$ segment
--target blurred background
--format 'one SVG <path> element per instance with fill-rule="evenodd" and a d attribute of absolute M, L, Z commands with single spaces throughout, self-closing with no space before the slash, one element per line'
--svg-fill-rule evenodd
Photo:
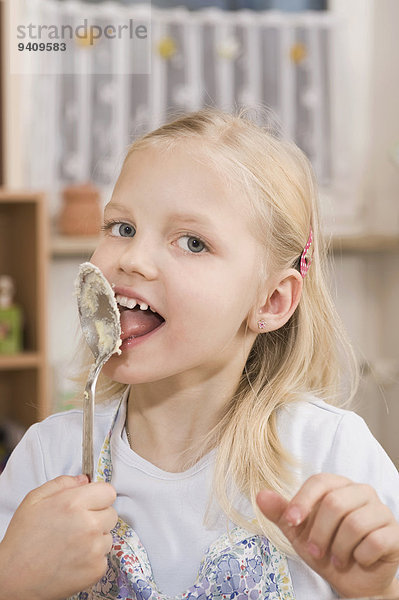
<path fill-rule="evenodd" d="M 180 113 L 211 105 L 231 110 L 241 106 L 250 107 L 259 122 L 268 122 L 298 143 L 313 163 L 320 186 L 321 207 L 326 236 L 330 240 L 332 265 L 331 287 L 340 313 L 352 339 L 362 372 L 362 381 L 354 406 L 398 466 L 399 462 L 399 320 L 397 314 L 399 291 L 399 41 L 399 4 L 398 0 L 158 0 L 151 5 L 131 1 L 27 0 L 0 0 L 1 56 L 0 111 L 0 466 L 26 427 L 50 413 L 72 407 L 75 390 L 71 377 L 78 328 L 74 284 L 78 265 L 90 257 L 98 238 L 100 211 L 109 199 L 128 145 L 137 136 Z M 125 35 L 112 37 L 120 24 Z"/>

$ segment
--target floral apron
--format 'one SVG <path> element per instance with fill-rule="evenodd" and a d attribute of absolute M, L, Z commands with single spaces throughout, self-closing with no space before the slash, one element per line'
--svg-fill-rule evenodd
<path fill-rule="evenodd" d="M 120 518 L 112 532 L 114 544 L 108 557 L 108 568 L 102 579 L 91 588 L 71 596 L 69 600 L 223 600 L 227 599 L 246 600 L 295 600 L 286 558 L 265 537 L 253 534 L 237 526 L 210 545 L 201 562 L 195 583 L 184 592 L 173 597 L 162 593 L 158 588 L 154 580 L 151 565 L 146 551 L 135 531 Z M 112 466 L 110 443 L 112 432 L 119 412 L 120 404 L 101 450 L 96 475 L 98 481 L 111 482 Z"/>

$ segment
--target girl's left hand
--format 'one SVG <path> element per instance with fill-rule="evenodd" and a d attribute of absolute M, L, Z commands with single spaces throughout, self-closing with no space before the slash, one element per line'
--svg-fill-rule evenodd
<path fill-rule="evenodd" d="M 357 597 L 399 593 L 399 582 L 394 578 L 399 565 L 399 524 L 388 507 L 381 502 L 373 488 L 368 485 L 355 483 L 344 477 L 332 474 L 321 473 L 310 477 L 289 502 L 283 499 L 278 493 L 263 489 L 257 496 L 257 502 L 264 515 L 278 526 L 290 542 L 297 553 L 307 564 L 330 584 L 340 595 Z"/>

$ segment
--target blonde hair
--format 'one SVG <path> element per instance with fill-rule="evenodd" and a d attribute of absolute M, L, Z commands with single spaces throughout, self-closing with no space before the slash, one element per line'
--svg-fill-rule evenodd
<path fill-rule="evenodd" d="M 256 503 L 256 495 L 263 488 L 274 490 L 289 498 L 295 482 L 293 473 L 295 462 L 282 447 L 277 430 L 277 413 L 280 408 L 303 398 L 306 393 L 312 393 L 332 404 L 341 404 L 353 397 L 357 384 L 357 374 L 354 355 L 330 297 L 327 285 L 327 248 L 320 232 L 317 192 L 312 168 L 308 160 L 295 144 L 283 139 L 251 121 L 242 109 L 235 116 L 210 107 L 182 116 L 137 139 L 129 149 L 122 170 L 135 152 L 152 146 L 169 151 L 176 145 L 184 143 L 188 153 L 214 166 L 224 178 L 227 185 L 240 186 L 252 218 L 253 232 L 264 248 L 259 274 L 259 286 L 267 275 L 296 265 L 308 239 L 310 228 L 313 232 L 313 261 L 304 282 L 302 295 L 298 308 L 286 324 L 278 330 L 258 335 L 250 351 L 236 391 L 226 407 L 223 418 L 208 435 L 192 462 L 212 448 L 217 447 L 213 489 L 226 518 L 255 533 L 263 533 L 278 547 L 290 554 L 292 550 L 279 529 L 263 516 Z M 251 521 L 234 504 L 233 491 L 246 497 L 251 503 L 256 519 Z M 126 387 L 102 377 L 103 395 L 115 397 Z M 343 387 L 343 368 L 349 366 L 349 387 Z"/>

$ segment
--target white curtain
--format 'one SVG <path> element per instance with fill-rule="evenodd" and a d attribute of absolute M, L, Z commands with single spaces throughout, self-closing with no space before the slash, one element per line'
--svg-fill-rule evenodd
<path fill-rule="evenodd" d="M 26 18 L 35 23 L 82 23 L 85 17 L 103 28 L 108 23 L 125 22 L 138 16 L 147 23 L 151 36 L 148 50 L 151 54 L 151 74 L 129 72 L 132 49 L 127 38 L 119 44 L 109 44 L 107 53 L 96 52 L 96 45 L 83 47 L 73 40 L 68 41 L 67 52 L 58 54 L 57 74 L 46 72 L 46 61 L 54 60 L 54 53 L 41 52 L 42 73 L 24 74 L 25 103 L 23 116 L 28 138 L 25 145 L 25 185 L 57 192 L 66 183 L 90 180 L 105 188 L 111 186 L 115 179 L 126 149 L 134 137 L 157 126 L 180 111 L 193 111 L 205 105 L 213 105 L 229 110 L 242 106 L 268 108 L 267 119 L 298 143 L 313 163 L 320 185 L 329 193 L 340 188 L 350 172 L 342 136 L 336 134 L 344 125 L 344 107 L 340 106 L 345 66 L 339 41 L 340 23 L 328 12 L 285 13 L 281 12 L 223 11 L 216 8 L 191 12 L 183 8 L 162 10 L 143 5 L 124 6 L 110 1 L 95 5 L 76 1 L 26 0 Z M 263 121 L 266 113 L 260 112 Z"/>

